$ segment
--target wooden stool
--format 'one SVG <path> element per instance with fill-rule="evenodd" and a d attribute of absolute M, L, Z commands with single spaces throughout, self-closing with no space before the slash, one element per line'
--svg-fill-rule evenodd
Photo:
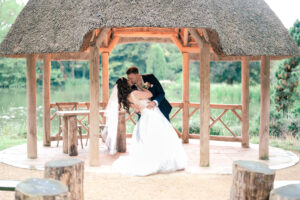
<path fill-rule="evenodd" d="M 44 177 L 47 178 L 58 180 L 63 183 L 68 187 L 68 191 L 70 192 L 70 199 L 73 200 L 83 200 L 84 198 L 83 192 L 84 170 L 84 162 L 79 159 L 62 159 L 60 160 L 56 160 L 50 161 L 45 164 Z"/>
<path fill-rule="evenodd" d="M 68 200 L 68 190 L 66 186 L 60 182 L 55 180 L 43 179 L 31 178 L 23 181 L 18 184 L 15 189 L 15 200 L 42 200 L 40 199 L 47 200 Z"/>
<path fill-rule="evenodd" d="M 290 185 L 283 186 L 276 189 L 273 189 L 270 194 L 270 200 L 300 200 L 300 184 L 288 184 Z"/>
<path fill-rule="evenodd" d="M 250 200 L 268 200 L 271 189 L 272 191 L 275 176 L 275 172 L 266 165 L 262 163 L 253 161 L 246 161 L 241 160 L 233 162 L 233 179 L 230 196 L 230 200 L 241 200 L 245 199 Z"/>

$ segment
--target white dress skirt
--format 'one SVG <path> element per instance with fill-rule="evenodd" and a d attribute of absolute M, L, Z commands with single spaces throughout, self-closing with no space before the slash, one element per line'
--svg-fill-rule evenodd
<path fill-rule="evenodd" d="M 187 157 L 186 155 L 180 139 L 169 121 L 165 117 L 161 112 L 157 106 L 153 109 L 144 108 L 141 112 L 141 116 L 134 129 L 132 139 L 131 147 L 128 155 L 121 156 L 114 162 L 112 166 L 114 170 L 122 174 L 134 176 L 145 176 L 157 173 L 166 173 L 184 169 L 187 164 Z M 148 100 L 136 100 L 135 98 L 136 103 L 140 104 L 140 106 L 146 105 Z"/>

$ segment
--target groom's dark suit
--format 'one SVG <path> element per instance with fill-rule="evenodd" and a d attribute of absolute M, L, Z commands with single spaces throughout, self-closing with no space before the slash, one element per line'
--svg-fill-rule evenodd
<path fill-rule="evenodd" d="M 172 107 L 165 97 L 165 93 L 160 83 L 157 79 L 153 74 L 149 74 L 145 75 L 142 75 L 142 76 L 144 83 L 148 82 L 149 83 L 153 86 L 147 89 L 152 93 L 151 101 L 157 101 L 158 105 L 158 106 L 160 110 L 166 118 L 170 121 L 169 117 Z M 131 88 L 136 89 L 137 89 L 137 87 L 135 85 Z"/>

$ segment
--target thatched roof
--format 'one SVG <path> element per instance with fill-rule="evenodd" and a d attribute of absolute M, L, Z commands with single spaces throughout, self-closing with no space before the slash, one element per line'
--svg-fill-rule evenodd
<path fill-rule="evenodd" d="M 275 14 L 263 0 L 79 0 L 30 0 L 19 15 L 6 36 L 0 46 L 0 56 L 37 53 L 77 52 L 82 50 L 85 35 L 92 30 L 96 28 L 107 27 L 161 27 L 178 28 L 182 27 L 197 28 L 206 28 L 215 30 L 219 38 L 219 45 L 223 55 L 234 55 L 239 56 L 243 55 L 256 56 L 260 55 L 281 56 L 293 56 L 300 55 L 300 51 L 296 44 L 289 35 L 286 29 Z"/>

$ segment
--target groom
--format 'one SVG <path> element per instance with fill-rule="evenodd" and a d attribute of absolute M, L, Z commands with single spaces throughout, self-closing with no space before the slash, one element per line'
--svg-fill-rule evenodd
<path fill-rule="evenodd" d="M 148 108 L 150 109 L 156 107 L 154 106 L 158 106 L 160 110 L 166 118 L 170 121 L 169 117 L 172 107 L 165 97 L 165 94 L 163 89 L 160 83 L 154 75 L 152 74 L 143 75 L 139 74 L 138 68 L 133 66 L 133 67 L 128 68 L 127 72 L 126 72 L 128 80 L 132 86 L 132 89 L 138 89 L 143 87 L 147 87 L 148 89 L 153 95 L 151 98 L 151 102 L 149 102 L 147 108 Z"/>

